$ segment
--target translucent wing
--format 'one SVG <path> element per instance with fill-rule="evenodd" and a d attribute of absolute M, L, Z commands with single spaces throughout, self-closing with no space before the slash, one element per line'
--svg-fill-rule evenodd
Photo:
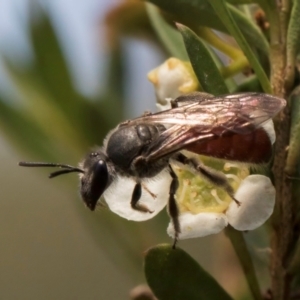
<path fill-rule="evenodd" d="M 286 104 L 285 100 L 271 95 L 260 93 L 244 93 L 213 97 L 203 101 L 203 95 L 199 96 L 199 100 L 197 100 L 197 93 L 181 96 L 181 103 L 188 103 L 175 108 L 157 113 L 144 116 L 130 121 L 126 124 L 131 124 L 146 123 L 150 122 L 159 123 L 166 125 L 179 125 L 196 126 L 209 133 L 213 128 L 228 130 L 238 133 L 244 134 L 252 130 L 264 122 L 276 115 Z M 222 131 L 218 134 L 223 134 Z M 184 101 L 186 97 L 186 102 Z"/>
<path fill-rule="evenodd" d="M 197 93 L 180 97 L 179 107 L 153 114 L 146 115 L 142 117 L 128 121 L 126 125 L 146 123 L 157 123 L 165 125 L 167 129 L 155 140 L 148 146 L 147 156 L 149 160 L 154 160 L 183 149 L 188 145 L 203 140 L 215 139 L 230 133 L 243 134 L 251 133 L 263 123 L 275 116 L 286 104 L 285 100 L 271 95 L 259 93 L 245 93 L 214 97 L 206 99 L 201 95 L 198 100 Z"/>
<path fill-rule="evenodd" d="M 160 135 L 158 139 L 154 140 L 148 147 L 145 155 L 149 161 L 152 160 L 156 160 L 163 157 L 184 149 L 187 145 L 203 140 L 214 139 L 216 136 L 212 133 L 203 133 L 200 131 L 195 133 L 193 126 L 188 126 L 174 125 L 169 128 Z"/>

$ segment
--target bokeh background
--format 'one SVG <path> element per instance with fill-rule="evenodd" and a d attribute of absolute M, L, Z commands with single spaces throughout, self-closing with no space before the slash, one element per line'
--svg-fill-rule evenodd
<path fill-rule="evenodd" d="M 150 221 L 139 223 L 128 222 L 113 214 L 107 209 L 92 213 L 84 207 L 78 194 L 78 181 L 75 175 L 64 176 L 51 180 L 47 179 L 48 170 L 32 168 L 21 168 L 17 166 L 19 160 L 60 162 L 76 165 L 92 146 L 101 144 L 107 132 L 122 120 L 137 116 L 146 110 L 155 110 L 155 93 L 145 74 L 165 60 L 169 55 L 161 48 L 149 23 L 143 3 L 139 1 L 95 0 L 76 1 L 64 0 L 0 0 L 0 134 L 0 299 L 129 299 L 129 292 L 135 286 L 145 282 L 143 271 L 143 252 L 152 245 L 171 242 L 165 231 L 168 221 L 166 211 Z M 247 287 L 235 254 L 227 238 L 222 233 L 211 237 L 180 242 L 180 246 L 200 262 L 222 285 L 232 295 L 244 299 Z M 262 251 L 255 261 L 262 285 L 267 286 L 265 252 L 265 232 L 262 228 L 246 237 Z"/>

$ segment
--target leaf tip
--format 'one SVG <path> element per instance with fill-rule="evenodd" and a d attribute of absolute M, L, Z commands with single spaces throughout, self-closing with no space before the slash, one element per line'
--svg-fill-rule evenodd
<path fill-rule="evenodd" d="M 175 24 L 178 29 L 179 30 L 184 28 L 185 26 L 183 24 L 176 22 L 175 23 Z"/>

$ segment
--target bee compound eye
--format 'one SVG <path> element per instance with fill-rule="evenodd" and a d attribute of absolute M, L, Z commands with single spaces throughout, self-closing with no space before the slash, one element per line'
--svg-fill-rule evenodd
<path fill-rule="evenodd" d="M 98 200 L 104 192 L 107 187 L 109 180 L 109 175 L 106 162 L 104 160 L 100 160 L 95 162 L 92 168 L 88 174 L 82 180 L 81 193 L 83 200 L 89 208 L 93 211 L 95 208 Z"/>
<path fill-rule="evenodd" d="M 106 163 L 104 160 L 99 160 L 99 161 L 95 163 L 93 172 L 94 172 L 95 179 L 96 178 L 103 179 L 104 176 L 106 178 L 108 175 L 108 171 Z"/>

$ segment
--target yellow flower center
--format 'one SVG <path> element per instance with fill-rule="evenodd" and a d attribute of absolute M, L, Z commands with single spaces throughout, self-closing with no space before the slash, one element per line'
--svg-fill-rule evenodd
<path fill-rule="evenodd" d="M 190 212 L 194 214 L 197 214 L 201 212 L 216 212 L 220 213 L 225 211 L 228 207 L 232 200 L 225 190 L 212 184 L 201 177 L 192 173 L 188 167 L 172 166 L 179 179 L 179 187 L 176 194 L 176 200 L 181 212 Z M 230 184 L 233 188 L 235 192 L 243 179 L 249 175 L 248 168 L 238 163 L 227 162 L 220 160 L 203 156 L 199 156 L 201 161 L 207 166 L 212 168 L 225 174 Z"/>

